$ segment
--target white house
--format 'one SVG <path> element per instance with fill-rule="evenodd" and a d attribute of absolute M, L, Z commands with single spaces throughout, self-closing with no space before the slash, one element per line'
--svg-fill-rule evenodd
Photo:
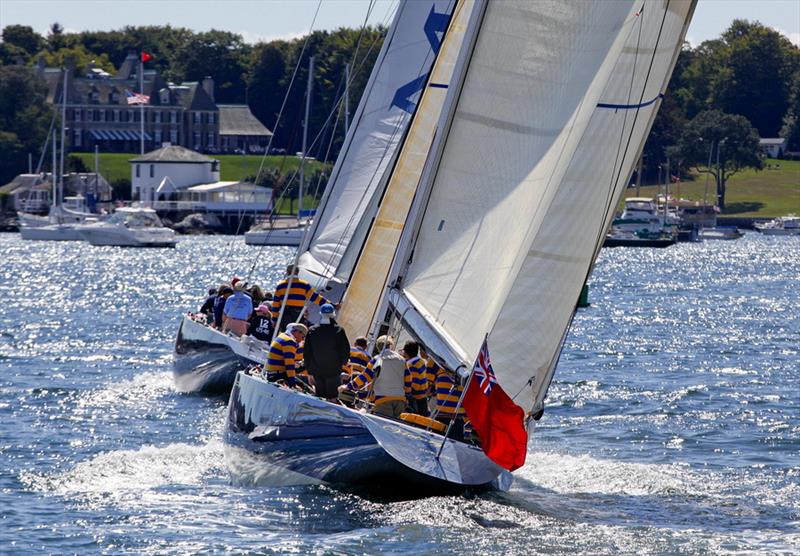
<path fill-rule="evenodd" d="M 198 184 L 218 182 L 220 178 L 219 161 L 181 146 L 166 144 L 161 148 L 130 160 L 132 167 L 132 198 L 140 200 L 146 203 L 156 200 L 156 190 L 165 183 L 169 183 L 176 191 Z"/>
<path fill-rule="evenodd" d="M 132 164 L 132 196 L 158 211 L 172 211 L 211 212 L 220 214 L 265 213 L 272 209 L 272 189 L 256 185 L 231 181 L 221 182 L 219 161 L 186 148 L 167 144 L 161 148 L 128 161 Z"/>
<path fill-rule="evenodd" d="M 763 154 L 771 158 L 781 158 L 785 152 L 786 148 L 786 140 L 783 138 L 762 138 L 759 142 L 759 147 Z"/>

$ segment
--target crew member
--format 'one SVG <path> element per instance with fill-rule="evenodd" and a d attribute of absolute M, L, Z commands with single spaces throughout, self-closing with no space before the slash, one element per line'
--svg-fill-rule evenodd
<path fill-rule="evenodd" d="M 272 313 L 273 323 L 278 329 L 282 329 L 282 324 L 298 321 L 306 303 L 309 302 L 319 305 L 330 303 L 327 299 L 320 295 L 308 282 L 297 275 L 297 267 L 289 265 L 286 272 L 286 276 L 276 287 L 272 301 Z M 284 308 L 280 323 L 277 322 L 280 315 L 281 309 L 284 304 L 284 298 L 286 307 Z M 289 283 L 291 280 L 291 288 Z"/>
<path fill-rule="evenodd" d="M 292 323 L 286 327 L 286 331 L 277 335 L 275 339 L 270 345 L 266 367 L 268 380 L 272 381 L 283 380 L 289 385 L 294 387 L 297 383 L 296 370 L 296 361 L 298 349 L 308 331 L 304 324 Z"/>
<path fill-rule="evenodd" d="M 213 327 L 217 329 L 221 329 L 223 324 L 224 317 L 223 313 L 225 304 L 228 298 L 233 294 L 233 289 L 228 285 L 224 284 L 219 287 L 218 292 L 219 292 L 215 300 L 213 308 Z"/>
<path fill-rule="evenodd" d="M 245 284 L 241 281 L 237 281 L 233 287 L 234 293 L 225 302 L 223 313 L 223 332 L 229 330 L 235 334 L 240 336 L 246 334 L 248 327 L 248 322 L 253 309 L 252 300 L 245 292 Z"/>
<path fill-rule="evenodd" d="M 341 378 L 343 384 L 350 380 L 350 378 L 362 372 L 367 366 L 371 360 L 370 356 L 367 352 L 368 343 L 366 338 L 362 336 L 356 339 L 351 347 L 348 361 L 342 370 Z"/>
<path fill-rule="evenodd" d="M 463 387 L 455 373 L 441 367 L 430 358 L 428 364 L 434 371 L 434 384 L 436 404 L 432 416 L 438 421 L 450 427 L 449 437 L 455 440 L 464 441 L 464 426 L 465 410 L 463 406 L 457 406 L 463 391 Z"/>
<path fill-rule="evenodd" d="M 271 307 L 267 304 L 262 302 L 256 309 L 249 322 L 248 335 L 264 342 L 270 342 L 272 339 L 273 327 L 272 329 Z"/>
<path fill-rule="evenodd" d="M 427 362 L 419 356 L 419 352 L 420 348 L 418 343 L 414 341 L 407 341 L 400 353 L 406 358 L 406 364 L 411 380 L 411 388 L 408 400 L 408 406 L 412 412 L 424 416 L 428 416 L 427 398 L 428 394 Z"/>
<path fill-rule="evenodd" d="M 340 373 L 342 368 L 348 360 L 350 353 L 349 341 L 343 328 L 336 323 L 334 306 L 326 303 L 320 307 L 320 324 L 314 326 L 309 329 L 304 346 L 305 367 L 313 377 L 317 396 L 334 402 L 337 397 L 338 388 L 341 384 Z"/>
<path fill-rule="evenodd" d="M 376 342 L 376 348 L 379 352 L 375 359 L 369 363 L 365 370 L 352 378 L 348 383 L 339 387 L 340 391 L 348 390 L 356 391 L 369 385 L 374 403 L 372 412 L 386 417 L 397 418 L 405 411 L 407 395 L 411 392 L 411 378 L 402 355 L 393 350 L 395 341 L 389 336 L 380 336 Z"/>

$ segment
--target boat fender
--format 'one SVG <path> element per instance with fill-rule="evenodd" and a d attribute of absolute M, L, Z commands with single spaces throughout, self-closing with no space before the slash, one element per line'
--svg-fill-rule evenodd
<path fill-rule="evenodd" d="M 425 428 L 429 428 L 435 431 L 443 433 L 446 431 L 446 426 L 442 423 L 431 418 L 412 413 L 404 413 L 406 412 L 400 414 L 399 418 L 404 422 Z"/>

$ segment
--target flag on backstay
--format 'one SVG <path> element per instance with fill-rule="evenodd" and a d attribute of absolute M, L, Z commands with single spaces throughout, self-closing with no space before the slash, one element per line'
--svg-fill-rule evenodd
<path fill-rule="evenodd" d="M 127 104 L 129 105 L 148 104 L 150 99 L 149 95 L 147 95 L 140 93 L 135 93 L 129 90 L 126 90 Z"/>
<path fill-rule="evenodd" d="M 510 471 L 520 468 L 525 462 L 528 435 L 524 425 L 524 410 L 513 402 L 497 382 L 490 361 L 487 342 L 485 338 L 472 371 L 473 375 L 463 401 L 463 405 L 473 428 L 480 438 L 483 451 L 491 460 Z"/>

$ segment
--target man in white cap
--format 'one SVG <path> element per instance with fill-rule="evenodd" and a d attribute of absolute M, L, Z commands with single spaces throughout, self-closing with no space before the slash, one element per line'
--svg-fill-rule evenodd
<path fill-rule="evenodd" d="M 342 368 L 348 361 L 350 354 L 350 344 L 344 329 L 335 322 L 335 309 L 333 305 L 325 303 L 320 307 L 320 324 L 314 326 L 309 329 L 304 346 L 304 354 L 305 366 L 314 378 L 314 382 L 317 396 L 333 401 L 337 399 L 338 387 L 341 383 L 340 373 Z"/>
<path fill-rule="evenodd" d="M 295 386 L 298 380 L 296 376 L 296 362 L 298 351 L 302 349 L 300 346 L 307 332 L 306 326 L 300 323 L 291 323 L 286 327 L 286 331 L 277 335 L 270 346 L 266 367 L 269 381 L 284 380 L 291 386 Z"/>

